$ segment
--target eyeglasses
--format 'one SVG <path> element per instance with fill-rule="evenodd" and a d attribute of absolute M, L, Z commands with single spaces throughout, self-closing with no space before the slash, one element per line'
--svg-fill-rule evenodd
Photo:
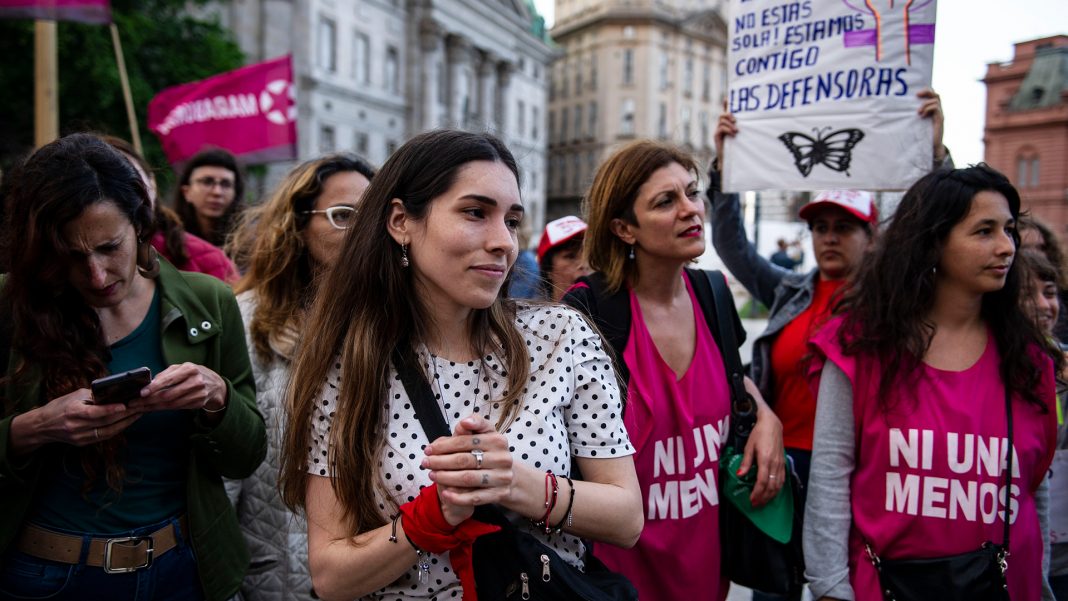
<path fill-rule="evenodd" d="M 234 189 L 235 181 L 228 179 L 219 179 L 209 176 L 194 179 L 194 183 L 202 187 L 209 189 L 213 188 L 217 185 L 224 191 L 228 191 Z"/>
<path fill-rule="evenodd" d="M 332 227 L 341 230 L 345 230 L 351 227 L 356 211 L 354 207 L 342 205 L 338 205 L 321 210 L 311 210 L 305 211 L 301 214 L 325 214 Z"/>

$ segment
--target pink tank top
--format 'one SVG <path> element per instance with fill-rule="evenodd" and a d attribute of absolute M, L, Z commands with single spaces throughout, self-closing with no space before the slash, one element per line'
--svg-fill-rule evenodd
<path fill-rule="evenodd" d="M 843 356 L 837 338 L 841 317 L 830 322 L 809 343 L 816 356 L 811 372 L 816 390 L 820 371 L 827 359 L 842 369 L 852 383 L 856 448 L 854 469 L 850 480 L 852 524 L 849 538 L 850 578 L 857 601 L 882 600 L 877 575 L 863 548 L 869 542 L 878 555 L 888 558 L 926 558 L 965 553 L 978 549 L 984 541 L 1002 543 L 1007 434 L 1004 388 L 999 372 L 1000 356 L 992 335 L 977 363 L 960 372 L 940 370 L 923 364 L 914 388 L 891 391 L 891 409 L 884 412 L 876 401 L 880 372 L 878 363 L 868 357 Z M 1015 455 L 1009 502 L 1010 522 L 1009 593 L 1014 601 L 1039 601 L 1042 592 L 1041 562 L 1043 549 L 1034 495 L 1051 462 L 1056 440 L 1055 394 L 1052 361 L 1035 348 L 1031 353 L 1042 370 L 1040 398 L 1049 400 L 1046 414 L 1022 398 L 1013 397 L 1013 445 Z"/>
<path fill-rule="evenodd" d="M 722 357 L 708 328 L 688 279 L 684 277 L 691 300 L 696 330 L 695 354 L 684 376 L 680 380 L 661 357 L 647 329 L 636 296 L 630 291 L 631 331 L 623 358 L 630 371 L 625 424 L 637 452 L 634 459 L 645 506 L 645 526 L 638 542 L 631 550 L 599 544 L 594 553 L 612 569 L 624 574 L 636 585 L 641 601 L 725 600 L 729 583 L 720 578 L 718 466 L 719 451 L 728 436 L 729 391 Z"/>

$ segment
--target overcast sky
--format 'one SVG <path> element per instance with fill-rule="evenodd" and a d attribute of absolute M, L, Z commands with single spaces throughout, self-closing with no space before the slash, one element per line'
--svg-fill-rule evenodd
<path fill-rule="evenodd" d="M 939 0 L 933 84 L 942 97 L 946 120 L 945 144 L 950 148 L 957 167 L 983 160 L 982 140 L 986 98 L 985 87 L 980 80 L 985 74 L 987 63 L 1012 61 L 1013 43 L 1058 34 L 1068 34 L 1068 0 Z M 553 19 L 553 0 L 535 0 L 538 9 L 551 25 Z"/>

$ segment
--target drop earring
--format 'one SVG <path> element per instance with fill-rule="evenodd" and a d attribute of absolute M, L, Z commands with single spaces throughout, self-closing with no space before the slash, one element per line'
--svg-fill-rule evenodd
<path fill-rule="evenodd" d="M 407 252 L 407 244 L 402 244 L 401 246 L 402 256 L 400 262 L 403 269 L 409 267 L 410 263 Z"/>
<path fill-rule="evenodd" d="M 635 260 L 635 256 L 634 245 L 630 245 L 629 250 L 628 258 L 631 260 Z"/>

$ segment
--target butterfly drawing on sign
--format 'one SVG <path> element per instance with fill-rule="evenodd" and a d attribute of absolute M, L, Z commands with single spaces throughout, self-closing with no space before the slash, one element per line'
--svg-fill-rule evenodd
<path fill-rule="evenodd" d="M 787 132 L 778 137 L 793 154 L 796 167 L 804 177 L 808 177 L 815 164 L 822 164 L 830 169 L 850 175 L 848 171 L 852 157 L 852 150 L 865 136 L 864 132 L 854 128 L 847 128 L 823 135 L 823 131 L 830 131 L 832 127 L 820 128 L 812 128 L 816 138 L 797 132 Z"/>

